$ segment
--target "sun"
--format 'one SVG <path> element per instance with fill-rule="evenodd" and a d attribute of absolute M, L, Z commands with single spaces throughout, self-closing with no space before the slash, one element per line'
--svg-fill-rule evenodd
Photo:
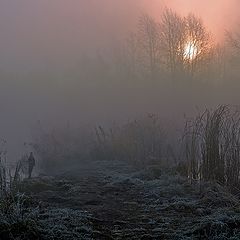
<path fill-rule="evenodd" d="M 185 44 L 184 49 L 184 59 L 187 60 L 194 60 L 197 56 L 198 52 L 198 48 L 197 47 L 192 41 L 189 41 Z"/>

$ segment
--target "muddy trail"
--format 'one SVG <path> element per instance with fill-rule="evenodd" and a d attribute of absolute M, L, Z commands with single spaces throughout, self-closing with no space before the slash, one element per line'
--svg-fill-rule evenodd
<path fill-rule="evenodd" d="M 83 225 L 86 223 L 88 227 L 81 226 L 81 238 L 71 235 L 74 231 L 75 226 L 70 226 L 65 224 L 65 229 L 68 233 L 69 239 L 167 239 L 240 239 L 240 206 L 238 198 L 229 193 L 217 184 L 210 184 L 206 183 L 201 186 L 197 183 L 191 185 L 187 180 L 175 174 L 169 170 L 168 172 L 162 170 L 161 166 L 153 166 L 142 170 L 131 168 L 123 163 L 115 162 L 97 162 L 89 164 L 84 164 L 61 172 L 53 176 L 41 176 L 25 182 L 25 191 L 40 203 L 44 208 L 59 209 L 64 209 L 64 211 L 78 212 L 80 211 L 86 213 L 86 221 L 80 223 Z M 58 220 L 59 224 L 64 225 L 64 221 Z"/>

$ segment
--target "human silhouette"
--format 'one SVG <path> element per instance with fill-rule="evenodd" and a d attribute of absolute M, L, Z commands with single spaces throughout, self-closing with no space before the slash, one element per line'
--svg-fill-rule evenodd
<path fill-rule="evenodd" d="M 33 152 L 31 152 L 28 159 L 28 173 L 29 175 L 28 176 L 29 180 L 32 176 L 32 172 L 35 165 L 35 159 L 33 155 Z"/>

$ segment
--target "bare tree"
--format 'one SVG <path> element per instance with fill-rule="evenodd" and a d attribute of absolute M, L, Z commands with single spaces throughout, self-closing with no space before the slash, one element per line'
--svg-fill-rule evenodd
<path fill-rule="evenodd" d="M 218 44 L 213 48 L 212 53 L 213 51 L 212 58 L 210 69 L 211 70 L 210 73 L 213 80 L 215 79 L 218 83 L 220 79 L 222 81 L 224 80 L 226 76 L 226 72 L 228 59 L 228 54 L 227 54 L 225 46 Z M 208 74 L 209 76 L 209 73 Z"/>
<path fill-rule="evenodd" d="M 213 53 L 213 41 L 211 35 L 206 29 L 201 19 L 192 14 L 189 14 L 185 19 L 185 26 L 186 24 L 185 31 L 186 29 L 185 36 L 184 57 L 185 65 L 188 69 L 191 74 L 193 74 L 199 70 L 201 70 L 201 66 L 207 66 L 207 60 L 208 62 L 211 58 L 211 54 Z"/>
<path fill-rule="evenodd" d="M 227 31 L 226 34 L 227 41 L 230 45 L 235 51 L 240 52 L 240 34 L 238 33 L 233 34 L 232 32 Z"/>
<path fill-rule="evenodd" d="M 229 72 L 231 76 L 238 79 L 239 75 L 240 57 L 240 34 L 239 32 L 235 32 L 227 31 L 225 36 L 226 38 L 226 45 L 228 52 L 228 62 L 227 67 L 229 68 L 230 66 L 231 71 Z"/>
<path fill-rule="evenodd" d="M 187 17 L 182 17 L 172 10 L 167 8 L 163 11 L 160 23 L 156 22 L 154 19 L 147 15 L 142 15 L 139 20 L 138 30 L 136 34 L 131 34 L 127 41 L 127 60 L 129 72 L 134 73 L 141 71 L 141 73 L 145 73 L 152 78 L 156 78 L 160 72 L 164 72 L 170 73 L 172 79 L 189 76 L 193 77 L 199 75 L 200 72 L 208 72 L 206 71 L 210 66 L 209 61 L 213 60 L 214 48 L 213 41 L 211 35 L 205 27 L 201 19 L 190 13 Z"/>
<path fill-rule="evenodd" d="M 180 16 L 174 12 L 170 9 L 166 9 L 163 13 L 162 18 L 161 25 L 161 43 L 162 51 L 164 52 L 163 59 L 165 59 L 165 63 L 166 67 L 170 70 L 172 77 L 179 76 L 179 74 L 184 74 L 189 73 L 192 75 L 200 69 L 200 65 L 209 59 L 211 55 L 211 51 L 213 43 L 210 33 L 206 29 L 201 19 L 191 14 L 184 18 Z"/>
<path fill-rule="evenodd" d="M 139 53 L 139 48 L 138 43 L 137 36 L 135 33 L 131 33 L 128 37 L 126 43 L 126 54 L 128 69 L 128 74 L 132 77 L 136 76 L 138 72 L 139 61 L 138 57 Z"/>
<path fill-rule="evenodd" d="M 169 69 L 172 76 L 175 76 L 179 71 L 182 67 L 180 64 L 183 63 L 183 51 L 184 51 L 183 47 L 185 39 L 185 26 L 183 18 L 181 17 L 170 9 L 166 9 L 163 13 L 162 18 L 160 25 L 161 33 L 161 47 L 163 51 L 163 55 L 162 56 L 167 69 Z"/>
<path fill-rule="evenodd" d="M 139 20 L 138 33 L 138 40 L 139 48 L 141 51 L 140 56 L 139 56 L 141 61 L 146 68 L 148 72 L 149 72 L 151 77 L 155 77 L 158 71 L 159 71 L 160 61 L 159 63 L 160 57 L 160 40 L 159 25 L 154 19 L 147 15 L 142 15 Z"/>

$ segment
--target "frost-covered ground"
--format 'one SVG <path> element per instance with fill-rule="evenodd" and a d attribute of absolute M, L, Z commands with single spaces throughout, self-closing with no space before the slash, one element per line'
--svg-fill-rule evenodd
<path fill-rule="evenodd" d="M 218 185 L 205 183 L 200 186 L 196 184 L 190 185 L 187 180 L 176 175 L 170 171 L 163 173 L 160 166 L 153 166 L 143 170 L 137 170 L 119 162 L 94 162 L 70 168 L 52 177 L 42 176 L 29 181 L 25 181 L 22 190 L 29 194 L 40 203 L 39 214 L 37 224 L 38 234 L 44 239 L 149 239 L 240 239 L 240 204 L 238 198 L 232 195 Z"/>

